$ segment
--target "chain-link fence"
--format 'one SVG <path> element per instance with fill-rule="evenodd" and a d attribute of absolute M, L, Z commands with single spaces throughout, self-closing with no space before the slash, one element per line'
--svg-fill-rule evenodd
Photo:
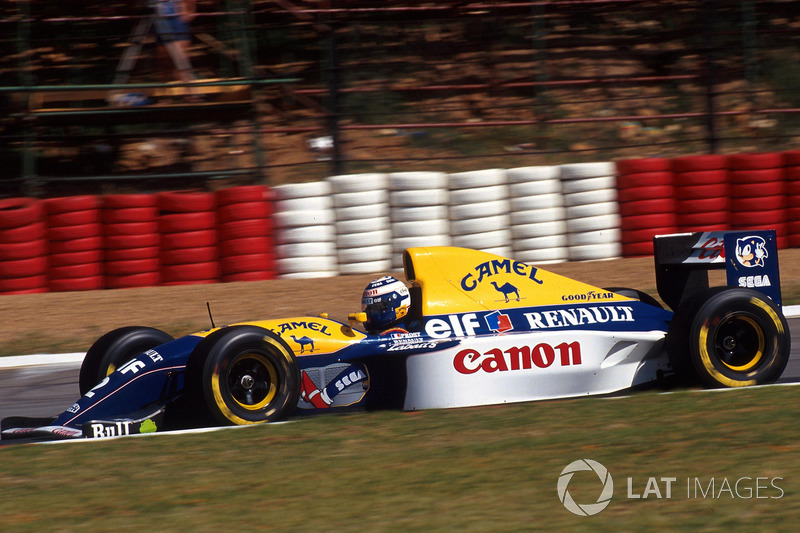
<path fill-rule="evenodd" d="M 796 144 L 800 106 L 797 94 L 800 6 L 797 2 L 740 0 L 667 1 L 601 0 L 536 2 L 266 1 L 196 1 L 196 15 L 189 21 L 191 80 L 182 79 L 181 62 L 152 27 L 157 0 L 133 3 L 59 0 L 48 2 L 18 1 L 4 5 L 0 36 L 0 157 L 4 170 L 0 180 L 3 194 L 64 194 L 79 190 L 106 191 L 168 188 L 224 183 L 305 181 L 339 173 L 418 169 L 451 171 L 637 157 L 793 149 Z"/>

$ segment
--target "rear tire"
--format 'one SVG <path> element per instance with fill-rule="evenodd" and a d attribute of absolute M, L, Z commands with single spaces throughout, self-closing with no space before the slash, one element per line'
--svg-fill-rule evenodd
<path fill-rule="evenodd" d="M 115 370 L 145 351 L 174 340 L 172 336 L 155 328 L 136 326 L 130 326 L 117 329 L 107 333 L 98 339 L 88 351 L 82 363 L 79 376 L 79 387 L 82 396 Z"/>
<path fill-rule="evenodd" d="M 691 380 L 698 381 L 709 387 L 735 387 L 769 383 L 776 381 L 781 375 L 788 361 L 790 353 L 790 336 L 787 323 L 778 307 L 769 299 L 757 291 L 741 288 L 716 288 L 689 299 L 677 309 L 668 333 L 667 347 L 673 367 Z"/>
<path fill-rule="evenodd" d="M 244 425 L 276 421 L 290 416 L 298 404 L 300 392 L 300 369 L 293 352 L 280 337 L 265 329 L 254 326 L 237 326 L 222 329 L 211 334 L 198 345 L 191 355 L 187 364 L 186 389 L 194 407 L 200 406 L 202 410 L 199 414 L 202 421 L 226 425 Z"/>

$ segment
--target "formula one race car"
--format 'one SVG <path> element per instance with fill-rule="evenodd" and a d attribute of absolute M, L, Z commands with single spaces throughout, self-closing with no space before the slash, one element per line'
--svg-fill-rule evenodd
<path fill-rule="evenodd" d="M 713 387 L 733 387 L 772 382 L 779 378 L 789 358 L 790 335 L 781 311 L 775 231 L 685 233 L 654 238 L 658 295 L 674 312 L 664 309 L 655 299 L 637 290 L 594 287 L 521 262 L 478 251 L 447 247 L 411 248 L 404 252 L 404 271 L 410 285 L 411 301 L 403 330 L 367 335 L 355 327 L 365 313 L 353 313 L 350 325 L 322 316 L 264 320 L 213 328 L 174 339 L 162 331 L 145 327 L 125 327 L 103 335 L 89 350 L 80 370 L 79 385 L 82 397 L 57 417 L 44 419 L 13 417 L 2 420 L 2 438 L 85 438 L 118 436 L 184 427 L 255 424 L 303 415 L 353 409 L 393 408 L 410 410 L 494 404 L 612 393 L 678 377 Z M 709 288 L 708 269 L 726 267 L 729 286 Z"/>

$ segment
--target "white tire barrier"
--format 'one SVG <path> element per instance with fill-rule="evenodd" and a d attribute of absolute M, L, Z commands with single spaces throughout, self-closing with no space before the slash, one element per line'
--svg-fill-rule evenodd
<path fill-rule="evenodd" d="M 565 261 L 568 256 L 568 250 L 565 245 L 561 247 L 549 247 L 537 249 L 532 249 L 519 252 L 514 252 L 514 258 L 525 263 L 536 264 L 561 263 Z"/>
<path fill-rule="evenodd" d="M 279 277 L 297 277 L 312 273 L 337 272 L 336 257 L 334 214 L 330 183 L 326 182 L 307 183 L 275 186 L 273 189 L 276 196 L 274 219 L 277 229 L 277 255 L 276 265 Z"/>
<path fill-rule="evenodd" d="M 606 230 L 620 227 L 620 219 L 619 215 L 600 215 L 574 219 L 566 219 L 568 233 L 572 234 L 577 233 L 591 232 L 599 230 Z"/>
<path fill-rule="evenodd" d="M 401 222 L 422 221 L 442 219 L 446 220 L 448 217 L 448 210 L 446 205 L 433 205 L 431 206 L 411 207 L 400 209 L 394 209 L 390 211 L 392 222 Z"/>
<path fill-rule="evenodd" d="M 430 235 L 426 236 L 393 238 L 393 246 L 394 254 L 398 254 L 398 250 L 402 253 L 405 249 L 413 247 L 442 246 L 448 246 L 452 244 L 451 239 L 449 235 Z M 392 263 L 395 268 L 397 265 L 393 254 Z M 402 267 L 402 257 L 400 262 Z"/>
<path fill-rule="evenodd" d="M 567 242 L 566 234 L 564 202 L 560 177 L 560 167 L 556 166 L 517 167 L 507 171 L 511 196 L 510 203 L 510 215 L 513 256 L 519 260 L 536 262 L 540 261 L 559 262 L 567 260 L 566 246 Z"/>
<path fill-rule="evenodd" d="M 337 235 L 343 235 L 353 233 L 359 233 L 382 230 L 388 228 L 390 224 L 390 220 L 388 216 L 378 216 L 380 217 L 360 218 L 349 220 L 339 220 L 335 222 L 335 227 Z"/>
<path fill-rule="evenodd" d="M 505 170 L 501 169 L 489 169 L 483 170 L 454 173 L 449 175 L 449 187 L 451 190 L 481 188 L 495 186 L 501 186 L 506 184 L 506 179 Z"/>
<path fill-rule="evenodd" d="M 609 229 L 603 229 L 572 234 L 569 240 L 571 245 L 576 246 L 580 246 L 597 244 L 602 245 L 613 245 L 621 241 L 621 232 L 620 228 L 611 228 Z"/>
<path fill-rule="evenodd" d="M 517 213 L 531 211 L 536 211 L 544 209 L 555 208 L 561 209 L 563 206 L 563 197 L 559 192 L 533 196 L 515 197 L 510 200 L 511 213 Z"/>
<path fill-rule="evenodd" d="M 392 264 L 391 260 L 379 260 L 377 261 L 364 261 L 356 263 L 345 264 L 339 265 L 339 272 L 343 275 L 359 274 L 382 273 L 386 273 L 392 271 Z"/>
<path fill-rule="evenodd" d="M 567 226 L 565 221 L 561 219 L 547 221 L 515 225 L 511 227 L 512 239 L 524 239 L 546 235 L 559 235 L 567 233 Z"/>
<path fill-rule="evenodd" d="M 560 176 L 562 180 L 572 180 L 576 179 L 600 177 L 610 176 L 614 176 L 617 168 L 613 162 L 591 162 L 585 163 L 564 164 L 560 166 Z"/>
<path fill-rule="evenodd" d="M 534 250 L 539 250 L 553 248 L 564 248 L 567 244 L 567 236 L 564 234 L 560 234 L 556 235 L 545 235 L 537 237 L 516 240 L 514 244 L 520 246 L 522 252 L 515 252 L 515 254 L 519 254 Z"/>
<path fill-rule="evenodd" d="M 488 201 L 488 202 L 459 205 L 450 205 L 449 210 L 450 220 L 461 220 L 473 218 L 479 218 L 502 215 L 508 213 L 510 207 L 508 201 Z"/>
<path fill-rule="evenodd" d="M 609 215 L 614 215 L 618 213 L 617 202 L 600 202 L 598 203 L 591 203 L 583 205 L 574 205 L 565 208 L 566 218 L 580 218 L 592 216 Z"/>
<path fill-rule="evenodd" d="M 328 177 L 326 181 L 329 185 L 331 190 L 334 194 L 347 193 L 353 193 L 373 191 L 386 191 L 387 187 L 387 175 L 382 173 L 365 173 L 361 174 L 337 175 Z"/>
<path fill-rule="evenodd" d="M 612 259 L 621 257 L 622 250 L 620 242 L 613 242 L 615 243 L 601 244 L 570 245 L 569 250 L 570 260 L 577 261 L 591 261 Z"/>
<path fill-rule="evenodd" d="M 481 187 L 469 189 L 451 190 L 449 199 L 450 205 L 457 205 L 472 204 L 496 201 L 508 201 L 508 187 L 504 185 L 497 185 L 499 186 Z"/>
<path fill-rule="evenodd" d="M 380 229 L 375 231 L 355 232 L 351 232 L 337 235 L 337 246 L 340 250 L 349 248 L 370 246 L 387 245 L 391 243 L 391 231 L 387 229 Z"/>
<path fill-rule="evenodd" d="M 465 235 L 490 231 L 504 230 L 509 228 L 510 224 L 510 215 L 497 215 L 487 217 L 464 219 L 466 220 L 454 220 L 450 222 L 450 232 L 452 236 L 461 235 Z"/>
<path fill-rule="evenodd" d="M 276 259 L 277 265 L 282 278 L 286 274 L 294 273 L 295 274 L 314 271 L 337 272 L 336 258 L 334 256 L 324 255 L 322 256 L 304 256 L 281 258 Z"/>
<path fill-rule="evenodd" d="M 380 244 L 378 245 L 358 247 L 339 249 L 337 253 L 340 270 L 342 265 L 348 265 L 362 263 L 367 263 L 377 261 L 388 261 L 392 251 L 391 244 Z"/>
<path fill-rule="evenodd" d="M 616 186 L 616 182 L 615 178 L 612 174 L 611 176 L 606 176 L 567 180 L 562 180 L 562 190 L 564 194 L 568 194 L 584 192 L 594 192 L 606 189 L 614 189 Z"/>
<path fill-rule="evenodd" d="M 402 191 L 435 190 L 446 190 L 448 182 L 447 174 L 440 172 L 397 172 L 388 175 L 388 189 L 391 191 Z"/>
<path fill-rule="evenodd" d="M 363 191 L 347 193 L 335 193 L 333 197 L 334 208 L 343 208 L 367 205 L 379 204 L 388 202 L 387 192 L 383 190 L 375 190 L 373 191 Z"/>
<path fill-rule="evenodd" d="M 281 258 L 322 256 L 331 255 L 332 249 L 330 243 L 324 242 L 299 242 L 293 243 L 280 244 L 276 246 L 276 254 Z"/>
<path fill-rule="evenodd" d="M 344 221 L 366 219 L 380 217 L 385 217 L 389 215 L 389 209 L 388 205 L 384 203 L 373 204 L 339 208 L 335 210 L 335 216 L 337 221 Z"/>
<path fill-rule="evenodd" d="M 333 202 L 336 219 L 336 251 L 338 271 L 342 273 L 366 273 L 389 260 L 391 256 L 391 234 L 388 221 L 388 178 L 387 174 L 370 173 L 366 174 L 341 175 L 328 178 L 333 194 Z"/>
<path fill-rule="evenodd" d="M 389 215 L 391 222 L 392 245 L 391 250 L 391 263 L 393 268 L 402 268 L 402 253 L 406 248 L 420 246 L 442 246 L 451 244 L 447 208 L 448 203 L 447 174 L 439 172 L 401 172 L 388 174 Z"/>
<path fill-rule="evenodd" d="M 278 199 L 275 206 L 277 212 L 284 212 L 304 210 L 317 211 L 331 210 L 333 206 L 332 199 L 328 196 L 322 197 L 295 198 L 287 199 Z"/>
<path fill-rule="evenodd" d="M 595 203 L 612 202 L 618 201 L 616 189 L 608 188 L 599 190 L 573 193 L 564 195 L 563 200 L 566 207 Z"/>
<path fill-rule="evenodd" d="M 335 231 L 333 225 L 321 225 L 319 226 L 309 226 L 289 228 L 279 228 L 277 235 L 279 244 L 302 243 L 311 242 L 328 244 L 333 250 L 335 247 Z"/>
<path fill-rule="evenodd" d="M 553 179 L 525 182 L 513 183 L 509 184 L 509 192 L 512 199 L 527 196 L 538 196 L 548 194 L 561 194 L 561 186 L 560 179 Z"/>
<path fill-rule="evenodd" d="M 559 180 L 561 172 L 560 166 L 554 165 L 552 166 L 534 166 L 513 168 L 506 170 L 507 180 L 510 184 L 534 182 L 548 180 Z"/>
<path fill-rule="evenodd" d="M 509 229 L 510 219 L 508 215 L 510 209 L 506 170 L 490 169 L 482 171 L 453 173 L 449 177 L 449 209 L 452 240 L 454 246 L 459 246 L 486 251 L 511 249 L 511 234 Z"/>
<path fill-rule="evenodd" d="M 602 233 L 597 230 L 619 229 L 619 218 L 616 191 L 616 165 L 612 162 L 593 162 L 561 165 L 561 174 L 562 188 L 564 193 L 569 255 L 570 260 L 589 260 L 608 259 L 622 256 L 620 246 L 614 246 L 600 240 Z"/>
<path fill-rule="evenodd" d="M 505 248 L 510 247 L 511 237 L 511 233 L 509 229 L 493 231 L 463 235 L 452 236 L 452 242 L 454 246 L 469 248 L 480 250 L 486 250 L 501 247 Z"/>
<path fill-rule="evenodd" d="M 386 174 L 375 173 L 334 176 L 320 182 L 275 187 L 276 198 L 274 220 L 277 227 L 279 270 L 287 277 L 302 277 L 301 266 L 308 272 L 327 274 L 333 270 L 343 274 L 379 273 L 402 267 L 402 252 L 409 247 L 451 245 L 483 250 L 529 262 L 549 263 L 570 260 L 598 260 L 620 256 L 620 216 L 614 163 L 599 162 L 562 165 L 493 169 L 447 174 L 440 172 L 401 172 Z M 645 213 L 649 205 L 648 198 L 636 198 L 630 205 Z"/>
<path fill-rule="evenodd" d="M 273 220 L 278 227 L 283 228 L 300 227 L 316 225 L 329 225 L 333 223 L 335 219 L 335 215 L 332 209 L 319 210 L 315 210 L 299 209 L 301 210 L 283 211 L 278 211 L 273 214 Z"/>
<path fill-rule="evenodd" d="M 277 200 L 284 200 L 300 198 L 313 198 L 326 197 L 332 193 L 330 184 L 324 181 L 314 181 L 316 182 L 297 183 L 275 186 L 273 188 Z"/>
<path fill-rule="evenodd" d="M 389 205 L 394 208 L 417 207 L 421 207 L 433 205 L 445 205 L 447 202 L 447 190 L 443 189 L 421 189 L 417 190 L 394 190 L 389 192 Z"/>
<path fill-rule="evenodd" d="M 414 237 L 414 236 L 447 234 L 449 226 L 448 220 L 438 219 L 427 221 L 396 222 L 392 224 L 391 234 L 396 237 Z"/>
<path fill-rule="evenodd" d="M 324 278 L 335 277 L 339 275 L 339 272 L 336 270 L 329 270 L 325 271 L 315 271 L 293 272 L 289 272 L 279 275 L 283 279 L 303 279 Z"/>

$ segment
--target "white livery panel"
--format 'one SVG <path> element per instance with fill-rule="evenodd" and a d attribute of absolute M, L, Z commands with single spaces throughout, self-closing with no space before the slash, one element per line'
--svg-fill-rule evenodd
<path fill-rule="evenodd" d="M 667 369 L 667 360 L 663 355 L 664 331 L 634 332 L 571 331 L 479 337 L 468 337 L 456 347 L 438 352 L 410 356 L 407 361 L 408 384 L 404 406 L 406 410 L 461 407 L 611 393 L 654 380 L 658 371 Z"/>

